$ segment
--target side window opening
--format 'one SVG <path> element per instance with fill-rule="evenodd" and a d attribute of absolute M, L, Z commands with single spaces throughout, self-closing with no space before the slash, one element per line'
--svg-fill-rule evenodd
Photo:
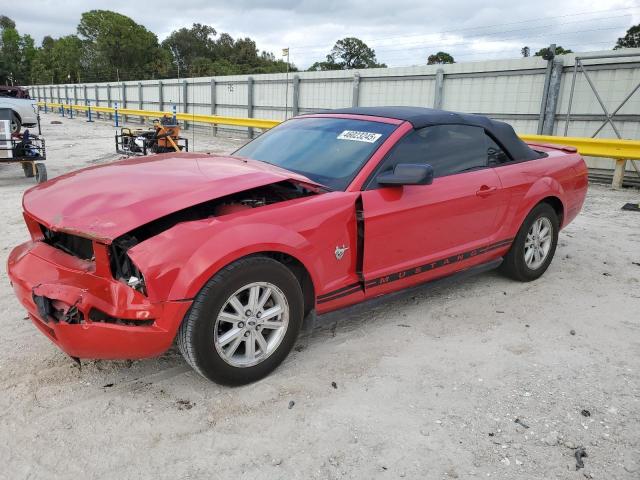
<path fill-rule="evenodd" d="M 433 167 L 436 178 L 489 167 L 489 148 L 495 148 L 504 155 L 508 162 L 508 158 L 504 153 L 486 133 L 483 128 L 474 126 L 450 124 L 430 126 L 411 132 L 398 142 L 383 161 L 375 175 L 391 171 L 398 163 L 421 164 L 429 164 Z M 370 183 L 369 188 L 377 188 L 378 184 L 375 179 Z"/>

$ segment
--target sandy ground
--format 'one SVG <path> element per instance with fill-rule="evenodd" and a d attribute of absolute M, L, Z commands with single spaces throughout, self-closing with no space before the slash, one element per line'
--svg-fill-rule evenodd
<path fill-rule="evenodd" d="M 219 387 L 192 373 L 175 349 L 158 359 L 130 362 L 86 361 L 80 369 L 32 326 L 12 293 L 2 267 L 0 365 L 0 478 L 53 478 L 290 479 L 377 478 L 640 479 L 640 214 L 619 210 L 624 202 L 640 200 L 639 191 L 616 191 L 592 185 L 583 213 L 561 235 L 556 258 L 543 278 L 530 284 L 517 283 L 492 273 L 422 292 L 358 313 L 341 316 L 337 322 L 321 322 L 300 338 L 295 350 L 277 371 L 261 382 L 241 388 Z M 105 123 L 86 124 L 83 119 L 62 119 L 62 125 L 49 124 L 59 116 L 43 116 L 43 128 L 48 140 L 50 177 L 90 164 L 113 160 L 113 128 Z M 0 202 L 4 226 L 0 246 L 3 258 L 27 236 L 19 206 L 23 191 L 33 184 L 17 165 L 0 167 Z M 205 138 L 202 134 L 195 137 L 197 150 L 231 151 L 245 139 Z M 575 448 L 585 447 L 584 468 L 576 471 Z"/>

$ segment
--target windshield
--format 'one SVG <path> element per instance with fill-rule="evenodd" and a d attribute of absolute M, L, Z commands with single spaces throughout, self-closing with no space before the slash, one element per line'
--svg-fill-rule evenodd
<path fill-rule="evenodd" d="M 266 132 L 259 137 L 235 152 L 234 155 L 261 161 L 275 165 L 303 175 L 316 182 L 335 190 L 344 190 L 363 166 L 397 126 L 390 124 L 369 121 L 323 117 L 310 117 L 290 120 Z"/>

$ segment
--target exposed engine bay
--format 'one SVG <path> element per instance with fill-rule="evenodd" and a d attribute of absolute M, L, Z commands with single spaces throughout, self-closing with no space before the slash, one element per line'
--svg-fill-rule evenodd
<path fill-rule="evenodd" d="M 127 251 L 134 246 L 167 230 L 180 223 L 218 217 L 282 202 L 315 195 L 327 192 L 322 188 L 294 181 L 288 180 L 237 193 L 199 204 L 173 213 L 144 225 L 114 240 L 110 247 L 110 256 L 112 275 L 118 280 L 122 281 L 142 293 L 146 293 L 146 288 L 142 274 L 129 258 Z"/>

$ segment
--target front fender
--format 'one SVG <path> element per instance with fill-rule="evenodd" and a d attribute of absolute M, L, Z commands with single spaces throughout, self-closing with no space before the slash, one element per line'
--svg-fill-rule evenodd
<path fill-rule="evenodd" d="M 330 285 L 331 281 L 339 281 L 355 269 L 355 247 L 350 259 L 338 263 L 333 254 L 334 245 L 355 245 L 356 230 L 355 221 L 354 195 L 342 193 L 338 195 L 324 194 L 301 205 L 265 207 L 252 211 L 220 217 L 181 223 L 131 248 L 128 253 L 133 262 L 138 266 L 144 275 L 149 297 L 153 301 L 162 301 L 193 298 L 207 281 L 222 268 L 240 258 L 260 252 L 277 252 L 286 254 L 298 260 L 308 271 L 316 291 L 321 292 L 322 286 Z"/>

